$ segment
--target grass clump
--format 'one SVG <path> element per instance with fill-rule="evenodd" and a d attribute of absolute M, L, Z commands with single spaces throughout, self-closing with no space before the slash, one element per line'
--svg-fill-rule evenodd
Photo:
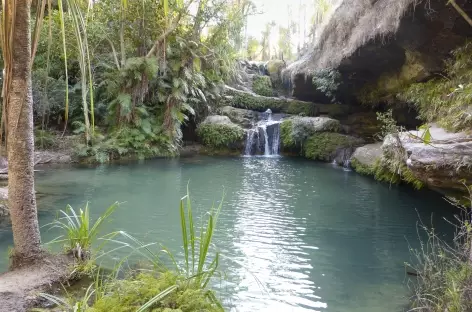
<path fill-rule="evenodd" d="M 59 214 L 63 217 L 57 218 L 51 223 L 47 225 L 52 229 L 56 228 L 61 230 L 65 234 L 58 237 L 50 243 L 62 243 L 66 252 L 72 253 L 78 260 L 89 260 L 93 242 L 94 244 L 99 237 L 102 226 L 110 217 L 118 207 L 118 202 L 112 205 L 93 223 L 90 214 L 90 208 L 87 202 L 85 209 L 79 209 L 79 211 L 75 211 L 71 206 L 67 206 L 66 210 L 61 210 Z"/>
<path fill-rule="evenodd" d="M 417 83 L 411 85 L 398 95 L 401 99 L 415 104 L 419 111 L 420 117 L 427 122 L 436 122 L 442 127 L 448 130 L 455 131 L 460 131 L 472 128 L 472 113 L 470 108 L 470 104 L 472 99 L 472 58 L 470 58 L 472 51 L 472 43 L 468 42 L 462 47 L 453 52 L 454 58 L 446 63 L 446 76 L 441 76 L 424 83 Z"/>
<path fill-rule="evenodd" d="M 262 96 L 266 96 L 268 97 L 273 96 L 273 92 L 271 80 L 269 76 L 255 76 L 253 80 L 253 86 L 252 88 L 255 93 Z"/>
<path fill-rule="evenodd" d="M 200 139 L 204 145 L 213 148 L 225 148 L 236 149 L 240 147 L 242 140 L 243 142 L 245 132 L 242 128 L 236 125 L 228 124 L 215 124 L 205 123 L 200 125 L 197 129 L 197 134 Z"/>
<path fill-rule="evenodd" d="M 304 146 L 304 156 L 310 159 L 326 161 L 330 161 L 336 156 L 336 152 L 340 149 L 354 147 L 362 144 L 362 140 L 354 137 L 337 133 L 327 132 L 322 132 L 320 133 L 316 133 L 308 138 Z"/>
<path fill-rule="evenodd" d="M 184 256 L 183 262 L 177 262 L 176 258 L 168 249 L 157 243 L 144 243 L 125 232 L 119 232 L 104 241 L 119 244 L 114 250 L 125 248 L 131 248 L 131 253 L 119 262 L 113 273 L 105 276 L 96 275 L 94 283 L 89 287 L 83 297 L 78 300 L 67 300 L 46 294 L 42 296 L 57 305 L 62 311 L 85 312 L 143 312 L 147 311 L 160 312 L 194 312 L 199 311 L 212 312 L 223 311 L 223 307 L 213 291 L 209 288 L 211 280 L 215 277 L 219 264 L 219 252 L 213 253 L 212 240 L 223 201 L 216 207 L 212 207 L 208 214 L 208 218 L 197 226 L 194 218 L 190 198 L 188 194 L 180 200 L 179 210 Z M 146 259 L 150 265 L 150 270 L 130 271 L 124 279 L 117 280 L 116 276 L 122 265 L 131 255 L 137 255 Z M 167 268 L 161 258 L 163 254 L 169 256 L 172 265 L 172 269 Z M 154 250 L 154 246 L 159 246 L 159 251 Z"/>
<path fill-rule="evenodd" d="M 433 228 L 420 224 L 420 229 L 427 239 L 422 241 L 420 249 L 411 249 L 413 264 L 406 263 L 407 267 L 413 270 L 417 276 L 416 280 L 410 281 L 409 285 L 413 293 L 411 300 L 412 310 L 427 312 L 460 312 L 472 310 L 472 252 L 471 247 L 472 237 L 471 214 L 470 209 L 460 205 L 457 201 L 450 200 L 451 204 L 461 209 L 463 214 L 455 219 L 456 233 L 451 243 L 447 242 L 440 238 Z M 470 200 L 466 207 L 470 207 Z"/>

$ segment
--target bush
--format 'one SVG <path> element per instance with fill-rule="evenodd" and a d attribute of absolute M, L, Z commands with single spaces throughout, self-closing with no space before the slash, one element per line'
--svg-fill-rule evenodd
<path fill-rule="evenodd" d="M 273 96 L 273 92 L 271 80 L 269 76 L 255 76 L 253 80 L 253 86 L 252 88 L 255 93 L 259 95 L 264 96 L 270 97 Z"/>
<path fill-rule="evenodd" d="M 47 149 L 56 146 L 57 136 L 53 133 L 46 130 L 40 129 L 35 129 L 34 134 L 35 143 L 35 148 L 40 149 Z"/>
<path fill-rule="evenodd" d="M 336 94 L 339 92 L 342 85 L 341 75 L 339 71 L 331 68 L 323 69 L 313 74 L 312 83 L 316 89 L 320 91 L 324 94 L 329 98 L 330 98 L 333 103 L 336 102 Z"/>
<path fill-rule="evenodd" d="M 200 139 L 204 145 L 213 148 L 237 148 L 240 144 L 244 138 L 245 133 L 243 129 L 237 125 L 229 124 L 215 124 L 205 123 L 200 125 L 197 129 L 197 134 Z"/>
<path fill-rule="evenodd" d="M 317 160 L 330 161 L 336 156 L 336 152 L 340 149 L 355 147 L 360 145 L 363 141 L 360 139 L 350 136 L 337 133 L 327 132 L 323 132 L 321 133 L 317 133 L 309 137 L 306 142 L 304 146 L 304 156 L 307 158 Z"/>

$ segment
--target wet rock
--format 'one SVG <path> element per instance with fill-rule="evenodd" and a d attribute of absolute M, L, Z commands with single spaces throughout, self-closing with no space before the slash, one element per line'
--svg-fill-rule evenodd
<path fill-rule="evenodd" d="M 339 165 L 344 165 L 350 158 L 352 153 L 356 148 L 364 143 L 362 139 L 351 136 L 338 133 L 328 132 L 320 132 L 314 134 L 308 138 L 304 144 L 303 150 L 305 158 L 330 162 L 334 161 Z"/>

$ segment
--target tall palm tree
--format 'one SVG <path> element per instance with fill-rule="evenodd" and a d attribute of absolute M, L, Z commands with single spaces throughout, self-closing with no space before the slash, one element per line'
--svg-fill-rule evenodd
<path fill-rule="evenodd" d="M 2 23 L 1 31 L 2 50 L 4 62 L 3 101 L 3 120 L 5 128 L 9 165 L 8 171 L 9 177 L 9 206 L 11 215 L 14 243 L 14 251 L 12 255 L 13 265 L 14 266 L 37 260 L 41 257 L 41 245 L 37 214 L 36 201 L 34 191 L 34 156 L 33 111 L 31 74 L 32 52 L 30 22 L 31 0 L 3 0 Z"/>

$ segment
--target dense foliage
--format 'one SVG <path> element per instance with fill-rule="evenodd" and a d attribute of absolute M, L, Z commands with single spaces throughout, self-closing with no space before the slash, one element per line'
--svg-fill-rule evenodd
<path fill-rule="evenodd" d="M 225 80 L 230 79 L 234 72 L 234 61 L 237 54 L 235 38 L 240 34 L 243 26 L 241 22 L 247 12 L 245 3 L 232 5 L 222 0 L 209 0 L 193 1 L 197 9 L 195 13 L 190 14 L 190 1 L 145 1 L 130 0 L 125 2 L 105 0 L 96 2 L 89 7 L 79 7 L 77 12 L 66 11 L 62 14 L 54 9 L 45 17 L 33 71 L 33 86 L 36 124 L 43 130 L 63 129 L 66 125 L 77 134 L 83 133 L 85 141 L 77 149 L 80 156 L 95 156 L 99 159 L 105 160 L 131 154 L 142 156 L 176 154 L 182 139 L 182 126 L 191 119 L 199 120 L 220 97 Z M 73 23 L 78 13 L 86 22 L 81 33 L 77 33 Z M 84 50 L 90 61 L 84 62 Z M 66 37 L 64 47 L 59 43 Z"/>
<path fill-rule="evenodd" d="M 197 129 L 197 134 L 201 140 L 204 145 L 213 148 L 228 148 L 239 147 L 234 145 L 243 141 L 244 137 L 244 130 L 240 127 L 236 125 L 228 124 L 218 124 L 202 123 Z"/>

